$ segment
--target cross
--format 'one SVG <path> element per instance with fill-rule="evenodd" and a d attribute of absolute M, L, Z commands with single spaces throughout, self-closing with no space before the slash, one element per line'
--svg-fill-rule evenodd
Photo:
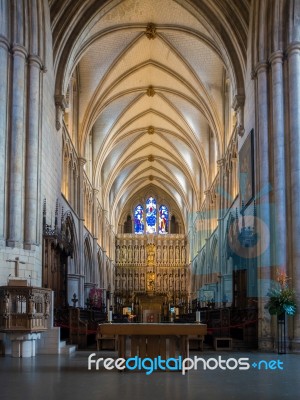
<path fill-rule="evenodd" d="M 15 264 L 15 277 L 19 277 L 19 264 L 27 264 L 24 262 L 19 260 L 19 257 L 15 257 L 15 260 L 5 260 L 8 262 L 14 262 Z"/>

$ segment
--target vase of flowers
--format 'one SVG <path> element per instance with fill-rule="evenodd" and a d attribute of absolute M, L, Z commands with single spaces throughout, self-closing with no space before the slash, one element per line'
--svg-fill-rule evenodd
<path fill-rule="evenodd" d="M 273 286 L 269 289 L 268 294 L 269 299 L 265 307 L 268 309 L 270 314 L 277 316 L 277 332 L 278 350 L 278 354 L 286 354 L 285 326 L 286 315 L 293 316 L 296 312 L 296 306 L 295 293 L 293 289 L 289 287 L 288 283 L 289 279 L 284 271 L 277 271 L 277 278 Z"/>
<path fill-rule="evenodd" d="M 279 316 L 287 314 L 293 316 L 296 312 L 296 307 L 295 294 L 294 289 L 290 288 L 288 284 L 289 279 L 284 271 L 277 271 L 277 278 L 273 286 L 269 289 L 268 294 L 269 299 L 265 307 L 268 309 L 270 314 Z"/>

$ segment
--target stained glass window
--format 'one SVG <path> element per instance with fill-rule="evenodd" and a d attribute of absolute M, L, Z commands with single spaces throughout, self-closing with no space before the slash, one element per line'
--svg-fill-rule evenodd
<path fill-rule="evenodd" d="M 135 209 L 134 215 L 135 233 L 138 234 L 143 234 L 144 232 L 144 211 L 142 206 L 140 205 L 138 205 Z"/>
<path fill-rule="evenodd" d="M 167 206 L 161 205 L 159 209 L 159 233 L 162 234 L 166 234 L 168 231 L 168 221 L 169 223 L 168 208 L 166 207 Z"/>
<path fill-rule="evenodd" d="M 134 214 L 134 230 L 135 234 L 142 234 L 146 233 L 153 234 L 153 233 L 166 234 L 169 232 L 169 211 L 167 206 L 161 205 L 158 210 L 156 199 L 153 197 L 149 197 L 146 202 L 145 209 L 141 203 L 135 207 Z"/>
<path fill-rule="evenodd" d="M 156 201 L 153 197 L 149 197 L 146 202 L 146 233 L 156 233 L 156 217 L 157 219 L 156 212 Z"/>

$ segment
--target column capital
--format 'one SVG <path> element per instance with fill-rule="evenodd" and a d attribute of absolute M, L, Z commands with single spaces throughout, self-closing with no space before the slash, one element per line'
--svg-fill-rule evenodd
<path fill-rule="evenodd" d="M 245 131 L 244 126 L 244 110 L 245 96 L 243 95 L 237 95 L 239 94 L 235 95 L 232 105 L 232 107 L 236 113 L 237 120 L 237 124 L 236 127 L 238 135 L 242 137 L 243 136 Z"/>
<path fill-rule="evenodd" d="M 295 54 L 300 53 L 300 42 L 294 42 L 287 46 L 286 52 L 288 57 L 292 55 L 293 54 Z"/>
<path fill-rule="evenodd" d="M 282 64 L 283 62 L 284 57 L 284 53 L 281 51 L 279 50 L 271 54 L 270 58 L 269 56 L 269 61 L 271 65 L 278 63 Z"/>
<path fill-rule="evenodd" d="M 58 106 L 64 111 L 67 106 L 67 103 L 66 96 L 62 94 L 58 94 L 60 95 L 55 95 L 55 105 Z"/>
<path fill-rule="evenodd" d="M 10 47 L 9 41 L 4 37 L 5 36 L 0 35 L 0 47 L 5 49 L 5 50 L 9 51 Z"/>
<path fill-rule="evenodd" d="M 78 162 L 80 166 L 84 166 L 86 164 L 87 160 L 85 159 L 86 158 L 80 157 L 78 158 Z"/>
<path fill-rule="evenodd" d="M 255 77 L 260 73 L 265 72 L 267 71 L 269 67 L 269 63 L 266 61 L 260 61 L 262 62 L 258 62 L 255 67 L 253 73 L 254 74 L 253 77 Z"/>
<path fill-rule="evenodd" d="M 36 55 L 29 55 L 28 58 L 28 64 L 36 67 L 41 69 L 43 71 L 45 68 L 42 61 L 40 57 Z"/>
<path fill-rule="evenodd" d="M 56 116 L 56 129 L 59 131 L 61 129 L 62 125 L 63 115 L 67 105 L 66 97 L 64 95 L 60 94 L 59 95 L 55 95 Z"/>
<path fill-rule="evenodd" d="M 221 167 L 225 165 L 225 158 L 220 158 L 222 159 L 217 160 L 217 163 L 218 167 Z"/>
<path fill-rule="evenodd" d="M 235 110 L 233 111 L 237 111 L 239 108 L 244 106 L 245 98 L 245 96 L 243 95 L 237 95 L 239 94 L 235 95 L 233 100 L 232 107 Z"/>
<path fill-rule="evenodd" d="M 23 46 L 19 44 L 16 44 L 14 43 L 11 48 L 11 52 L 13 55 L 17 55 L 21 56 L 25 58 L 27 58 L 28 54 L 27 49 Z"/>

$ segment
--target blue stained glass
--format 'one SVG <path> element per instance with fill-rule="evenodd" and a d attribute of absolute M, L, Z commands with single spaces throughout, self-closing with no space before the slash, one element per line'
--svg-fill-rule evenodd
<path fill-rule="evenodd" d="M 143 234 L 144 232 L 144 220 L 143 215 L 144 211 L 142 206 L 140 205 L 138 205 L 135 209 L 134 215 L 135 233 L 138 234 Z"/>
<path fill-rule="evenodd" d="M 156 233 L 156 217 L 157 219 L 156 212 L 156 208 L 157 208 L 156 204 L 156 200 L 152 197 L 151 197 L 147 199 L 146 204 L 146 233 Z"/>
<path fill-rule="evenodd" d="M 159 233 L 162 234 L 166 234 L 168 231 L 168 221 L 169 223 L 168 209 L 166 206 L 162 205 L 159 209 Z"/>

